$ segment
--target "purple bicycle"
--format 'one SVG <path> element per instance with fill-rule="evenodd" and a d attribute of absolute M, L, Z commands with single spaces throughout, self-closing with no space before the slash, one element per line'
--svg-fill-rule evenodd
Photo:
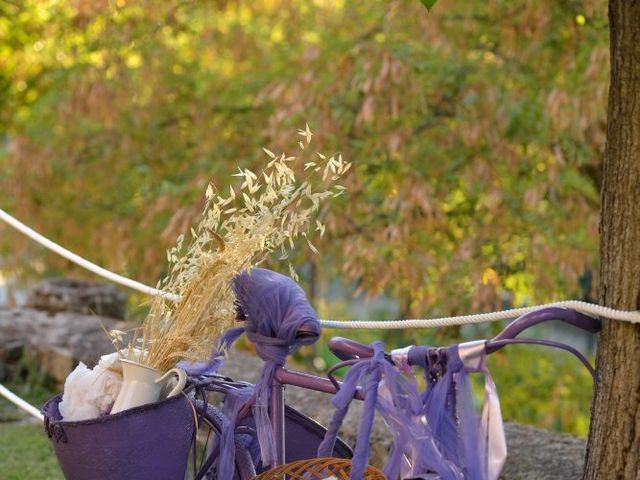
<path fill-rule="evenodd" d="M 580 352 L 568 345 L 544 339 L 522 338 L 521 334 L 534 325 L 555 319 L 594 334 L 601 328 L 599 320 L 566 308 L 545 308 L 517 318 L 493 339 L 456 344 L 446 347 L 412 346 L 385 352 L 381 341 L 366 345 L 336 336 L 328 342 L 331 350 L 341 361 L 322 377 L 285 368 L 286 358 L 300 346 L 314 344 L 320 337 L 320 324 L 302 289 L 288 277 L 258 267 L 249 274 L 240 274 L 234 282 L 240 326 L 227 332 L 209 363 L 181 365 L 191 374 L 185 395 L 90 421 L 62 422 L 58 409 L 60 395 L 49 401 L 44 410 L 47 430 L 66 478 L 132 478 L 166 479 L 184 478 L 185 459 L 190 458 L 187 478 L 218 479 L 284 478 L 278 469 L 283 464 L 317 458 L 348 459 L 349 476 L 325 472 L 318 477 L 303 472 L 299 478 L 374 478 L 366 476 L 371 428 L 376 413 L 384 419 L 393 442 L 383 471 L 388 479 L 497 480 L 507 455 L 497 393 L 486 364 L 487 356 L 509 344 L 533 344 L 562 349 L 575 355 L 596 378 L 593 368 Z M 243 333 L 254 345 L 258 356 L 265 362 L 256 384 L 236 381 L 216 373 L 224 360 L 224 351 Z M 284 388 L 287 384 L 331 395 L 335 413 L 327 428 L 285 403 Z M 352 399 L 364 401 L 354 450 L 337 436 Z M 478 408 L 469 375 L 476 373 L 484 374 L 484 396 Z M 95 450 L 98 436 L 102 452 L 108 452 L 114 461 L 106 462 Z M 335 380 L 335 370 L 345 367 L 350 368 L 342 381 Z M 124 459 L 138 453 L 145 461 L 129 465 Z M 414 370 L 421 371 L 425 380 L 415 379 Z M 126 442 L 122 432 L 131 432 Z"/>
<path fill-rule="evenodd" d="M 224 403 L 220 409 L 201 400 L 196 401 L 197 410 L 210 426 L 213 434 L 195 478 L 234 478 L 245 480 L 286 463 L 319 457 L 351 458 L 351 478 L 362 478 L 368 461 L 368 441 L 375 411 L 383 417 L 394 440 L 384 471 L 388 478 L 496 479 L 504 463 L 506 454 L 497 394 L 486 365 L 487 356 L 509 344 L 529 344 L 561 349 L 570 352 L 595 376 L 595 371 L 584 356 L 571 346 L 550 340 L 522 338 L 521 334 L 534 325 L 554 320 L 594 333 L 600 330 L 599 320 L 569 309 L 547 308 L 530 313 L 515 320 L 493 339 L 457 344 L 446 347 L 413 346 L 385 353 L 379 341 L 368 346 L 337 336 L 329 340 L 329 348 L 341 361 L 329 370 L 326 378 L 285 368 L 286 357 L 301 345 L 314 343 L 320 335 L 319 326 L 302 290 L 291 279 L 258 268 L 249 276 L 240 276 L 236 283 L 240 321 L 246 325 L 228 333 L 225 340 L 229 343 L 244 332 L 265 364 L 256 386 L 215 375 L 193 375 L 193 386 L 224 394 Z M 326 429 L 310 418 L 286 404 L 284 394 L 286 384 L 333 395 L 334 417 Z M 365 401 L 355 451 L 336 436 L 352 399 Z M 485 395 L 480 413 L 474 405 L 468 376 L 476 371 L 485 375 Z M 413 366 L 422 370 L 426 387 L 420 388 L 409 373 Z M 351 367 L 341 383 L 334 378 L 334 371 L 344 367 Z"/>

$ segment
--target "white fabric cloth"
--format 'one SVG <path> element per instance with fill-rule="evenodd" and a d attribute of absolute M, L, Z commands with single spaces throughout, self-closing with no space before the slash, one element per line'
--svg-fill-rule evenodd
<path fill-rule="evenodd" d="M 58 406 L 64 421 L 76 421 L 96 418 L 109 413 L 117 396 L 122 384 L 122 372 L 117 352 L 112 354 L 102 356 L 99 362 L 94 369 L 89 369 L 82 361 L 65 380 L 63 399 Z"/>
<path fill-rule="evenodd" d="M 484 399 L 480 427 L 484 449 L 486 454 L 485 465 L 485 478 L 489 480 L 497 480 L 504 467 L 507 456 L 506 440 L 497 389 L 486 365 L 486 340 L 480 340 L 460 344 L 458 350 L 460 358 L 468 371 L 483 372 L 485 377 Z"/>

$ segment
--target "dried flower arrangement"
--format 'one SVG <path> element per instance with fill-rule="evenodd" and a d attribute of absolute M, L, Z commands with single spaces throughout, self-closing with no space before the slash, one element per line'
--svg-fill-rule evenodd
<path fill-rule="evenodd" d="M 309 238 L 315 230 L 322 236 L 326 227 L 315 217 L 322 202 L 343 192 L 345 187 L 335 184 L 350 168 L 350 163 L 344 161 L 340 155 L 330 157 L 317 153 L 317 159 L 304 163 L 304 175 L 298 180 L 292 167 L 300 159 L 294 156 L 276 155 L 264 148 L 269 159 L 264 171 L 258 175 L 245 169 L 236 174 L 243 182 L 237 191 L 231 186 L 228 196 L 221 195 L 210 184 L 206 191 L 206 203 L 199 226 L 191 230 L 192 240 L 188 247 L 184 248 L 184 237 L 180 235 L 175 246 L 166 253 L 171 267 L 168 275 L 158 287 L 179 297 L 179 301 L 174 303 L 162 297 L 154 297 L 149 314 L 128 345 L 126 357 L 162 371 L 173 368 L 179 360 L 201 361 L 209 357 L 212 347 L 223 331 L 232 326 L 235 317 L 234 296 L 232 281 L 237 274 L 258 264 L 271 253 L 280 251 L 282 259 L 287 259 L 296 239 L 304 237 L 312 251 L 317 252 Z M 310 144 L 312 133 L 308 126 L 297 133 L 305 138 L 297 143 L 303 153 L 310 151 L 306 147 Z M 120 332 L 111 332 L 115 344 L 121 341 Z M 292 276 L 296 277 L 294 269 L 289 265 Z"/>

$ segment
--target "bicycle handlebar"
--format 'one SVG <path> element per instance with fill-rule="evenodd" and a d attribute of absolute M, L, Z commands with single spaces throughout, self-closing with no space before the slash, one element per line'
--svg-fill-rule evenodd
<path fill-rule="evenodd" d="M 596 371 L 583 354 L 573 347 L 562 343 L 544 339 L 522 338 L 515 338 L 513 339 L 487 341 L 486 348 L 487 353 L 490 354 L 498 350 L 507 345 L 516 344 L 539 345 L 565 350 L 575 356 L 587 369 L 590 373 L 595 382 L 596 378 Z"/>
<path fill-rule="evenodd" d="M 524 315 L 518 318 L 505 327 L 492 341 L 496 341 L 512 339 L 516 338 L 522 332 L 535 325 L 548 321 L 557 320 L 576 327 L 591 333 L 599 332 L 601 324 L 600 320 L 570 309 L 558 307 L 548 307 Z"/>
<path fill-rule="evenodd" d="M 505 327 L 497 336 L 487 342 L 487 353 L 492 353 L 506 345 L 508 340 L 513 340 L 524 331 L 533 326 L 547 321 L 558 320 L 591 333 L 599 332 L 601 324 L 600 320 L 570 309 L 557 307 L 549 307 L 526 314 L 518 318 Z M 334 337 L 329 340 L 328 345 L 333 354 L 343 361 L 361 358 L 367 358 L 373 356 L 373 350 L 368 346 L 352 340 L 341 337 Z"/>
<path fill-rule="evenodd" d="M 361 358 L 368 358 L 373 356 L 373 349 L 368 346 L 347 338 L 341 337 L 332 337 L 328 342 L 328 346 L 330 350 L 335 356 L 344 361 Z"/>

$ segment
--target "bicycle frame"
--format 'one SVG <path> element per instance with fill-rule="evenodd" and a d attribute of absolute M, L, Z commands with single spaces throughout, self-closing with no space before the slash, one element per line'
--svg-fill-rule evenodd
<path fill-rule="evenodd" d="M 336 386 L 327 378 L 301 372 L 289 370 L 283 367 L 279 367 L 275 373 L 273 382 L 271 386 L 269 414 L 274 433 L 277 456 L 277 464 L 271 466 L 272 469 L 285 463 L 285 453 L 284 449 L 285 441 L 285 408 L 284 391 L 286 385 L 295 386 L 309 390 L 330 394 L 335 394 L 337 390 Z M 365 397 L 359 391 L 354 398 L 361 400 Z"/>

